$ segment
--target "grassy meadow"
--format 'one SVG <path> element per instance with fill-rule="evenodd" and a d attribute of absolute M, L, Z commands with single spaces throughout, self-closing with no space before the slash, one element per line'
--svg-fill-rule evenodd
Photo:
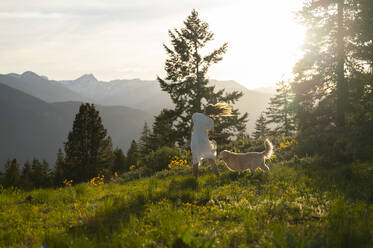
<path fill-rule="evenodd" d="M 284 161 L 274 160 L 268 164 L 272 167 L 270 172 L 257 171 L 238 174 L 229 171 L 220 163 L 221 176 L 217 178 L 206 164 L 201 167 L 201 175 L 198 180 L 191 176 L 191 169 L 183 167 L 159 172 L 150 177 L 139 178 L 135 171 L 108 179 L 97 178 L 89 183 L 84 183 L 72 186 L 67 182 L 65 187 L 56 189 L 40 189 L 27 192 L 12 188 L 0 190 L 0 247 L 373 247 L 373 163 L 358 163 L 334 166 L 325 166 L 320 158 L 308 157 L 300 159 L 296 158 Z"/>

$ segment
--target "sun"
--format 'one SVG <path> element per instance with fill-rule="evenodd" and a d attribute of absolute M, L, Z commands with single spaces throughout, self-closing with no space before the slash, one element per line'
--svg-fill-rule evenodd
<path fill-rule="evenodd" d="M 213 66 L 210 72 L 212 78 L 225 79 L 233 79 L 249 88 L 253 88 L 273 86 L 284 77 L 291 77 L 293 67 L 301 55 L 301 47 L 304 38 L 305 28 L 297 24 L 294 18 L 294 11 L 300 9 L 301 5 L 301 1 L 271 1 L 269 5 L 267 1 L 248 1 L 242 2 L 240 1 L 220 9 L 216 8 L 202 13 L 204 19 L 205 15 L 215 36 L 214 45 L 217 46 L 225 41 L 228 42 L 228 50 L 222 62 Z"/>

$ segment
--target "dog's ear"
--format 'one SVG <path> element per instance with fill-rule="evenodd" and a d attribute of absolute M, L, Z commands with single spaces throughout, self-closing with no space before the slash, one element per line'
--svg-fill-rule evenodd
<path fill-rule="evenodd" d="M 221 152 L 220 152 L 218 156 L 219 159 L 224 159 L 226 157 L 227 151 L 225 150 Z"/>

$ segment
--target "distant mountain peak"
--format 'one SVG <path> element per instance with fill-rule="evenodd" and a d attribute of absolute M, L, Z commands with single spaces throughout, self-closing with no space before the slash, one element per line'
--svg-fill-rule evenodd
<path fill-rule="evenodd" d="M 37 74 L 31 71 L 26 71 L 21 75 L 26 76 L 30 75 L 39 76 Z"/>
<path fill-rule="evenodd" d="M 83 75 L 74 81 L 87 82 L 98 82 L 98 81 L 93 74 L 85 74 Z"/>
<path fill-rule="evenodd" d="M 24 72 L 21 76 L 22 78 L 27 79 L 44 79 L 37 74 L 31 71 L 28 71 Z"/>

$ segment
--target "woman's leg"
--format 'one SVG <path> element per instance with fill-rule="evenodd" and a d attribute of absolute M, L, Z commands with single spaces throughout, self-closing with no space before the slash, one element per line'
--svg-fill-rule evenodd
<path fill-rule="evenodd" d="M 219 176 L 219 172 L 218 171 L 217 166 L 214 159 L 208 159 L 209 163 L 210 163 L 214 173 L 217 175 L 215 176 Z"/>
<path fill-rule="evenodd" d="M 193 166 L 193 174 L 197 179 L 198 177 L 199 172 L 198 169 L 199 163 L 195 163 Z"/>

